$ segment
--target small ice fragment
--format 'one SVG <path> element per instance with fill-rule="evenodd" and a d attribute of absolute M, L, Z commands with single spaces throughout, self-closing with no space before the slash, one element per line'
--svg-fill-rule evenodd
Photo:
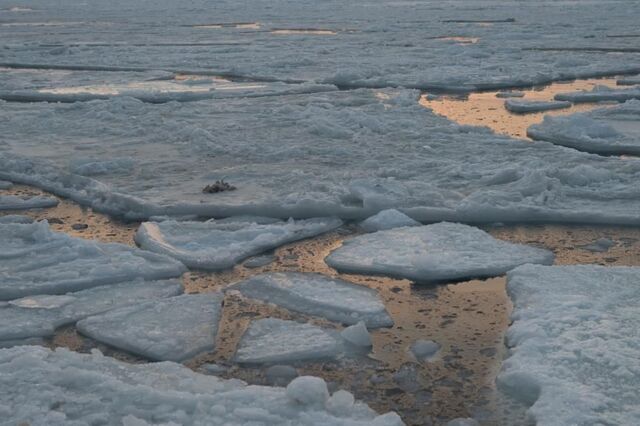
<path fill-rule="evenodd" d="M 607 238 L 601 238 L 590 244 L 581 247 L 582 249 L 593 252 L 606 252 L 614 245 L 613 241 Z"/>
<path fill-rule="evenodd" d="M 258 268 L 270 264 L 277 258 L 273 255 L 268 254 L 266 255 L 261 255 L 252 257 L 247 260 L 243 263 L 243 266 L 249 268 Z"/>
<path fill-rule="evenodd" d="M 206 363 L 208 364 L 203 364 L 200 368 L 202 369 L 201 370 L 207 374 L 216 375 L 220 375 L 228 371 L 228 367 L 218 364 L 210 363 Z"/>
<path fill-rule="evenodd" d="M 328 411 L 338 416 L 345 416 L 349 415 L 354 406 L 355 400 L 354 396 L 350 392 L 343 390 L 339 390 L 334 393 L 331 396 L 326 402 L 325 406 Z"/>
<path fill-rule="evenodd" d="M 286 388 L 286 393 L 289 398 L 294 401 L 304 405 L 319 405 L 323 406 L 329 398 L 329 394 L 326 382 L 321 378 L 310 376 L 302 376 L 294 379 Z"/>
<path fill-rule="evenodd" d="M 368 347 L 372 346 L 372 342 L 371 337 L 368 331 L 364 322 L 361 321 L 356 324 L 348 327 L 341 331 L 341 335 L 345 340 L 354 345 L 362 347 Z"/>
<path fill-rule="evenodd" d="M 403 213 L 395 209 L 388 209 L 382 211 L 375 215 L 368 218 L 359 225 L 367 232 L 372 232 L 406 226 L 419 226 L 420 223 L 412 219 Z"/>
<path fill-rule="evenodd" d="M 452 420 L 447 423 L 446 426 L 480 426 L 480 423 L 474 419 L 470 418 L 459 418 Z"/>
<path fill-rule="evenodd" d="M 411 345 L 410 349 L 414 356 L 419 360 L 427 360 L 433 357 L 439 351 L 441 346 L 437 342 L 430 340 L 417 340 Z"/>
<path fill-rule="evenodd" d="M 524 97 L 525 94 L 523 92 L 515 91 L 502 91 L 504 92 L 500 92 L 496 93 L 496 97 L 499 98 L 517 98 Z"/>
<path fill-rule="evenodd" d="M 298 376 L 297 370 L 291 366 L 285 365 L 273 365 L 265 370 L 265 376 L 269 385 L 276 386 L 285 386 Z"/>

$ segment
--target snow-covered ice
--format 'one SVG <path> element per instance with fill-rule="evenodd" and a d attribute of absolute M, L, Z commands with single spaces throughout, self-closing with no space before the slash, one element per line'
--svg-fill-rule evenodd
<path fill-rule="evenodd" d="M 534 139 L 543 140 L 581 150 L 599 154 L 610 155 L 628 154 L 633 155 L 640 155 L 640 100 L 632 100 L 616 106 L 594 110 L 588 113 L 578 113 L 562 117 L 545 116 L 543 122 L 529 127 L 527 134 Z M 590 174 L 598 172 L 585 169 L 585 176 L 589 179 L 596 177 Z"/>
<path fill-rule="evenodd" d="M 0 195 L 0 211 L 5 210 L 24 210 L 28 209 L 54 207 L 58 204 L 58 200 L 53 197 L 42 196 L 24 197 L 20 197 L 12 195 Z"/>
<path fill-rule="evenodd" d="M 342 226 L 342 221 L 335 218 L 315 218 L 317 219 L 281 221 L 269 224 L 261 224 L 253 222 L 180 222 L 176 221 L 146 222 L 140 225 L 135 237 L 136 241 L 142 248 L 174 257 L 190 267 L 213 270 L 230 268 L 240 261 L 248 257 L 280 246 L 287 243 L 315 236 Z"/>
<path fill-rule="evenodd" d="M 36 295 L 10 301 L 5 305 L 0 307 L 0 341 L 22 339 L 34 337 L 50 337 L 58 327 L 76 322 L 88 316 L 97 314 L 115 308 L 145 301 L 174 296 L 182 292 L 182 284 L 179 280 L 149 281 L 136 280 L 134 281 L 96 287 L 64 295 Z"/>
<path fill-rule="evenodd" d="M 124 350 L 153 360 L 166 361 L 183 361 L 203 352 L 213 350 L 215 347 L 218 325 L 221 315 L 223 296 L 219 293 L 207 293 L 203 294 L 187 294 L 159 300 L 151 301 L 112 310 L 99 315 L 92 316 L 78 322 L 77 327 L 80 332 L 99 341 Z"/>
<path fill-rule="evenodd" d="M 420 282 L 429 282 L 497 276 L 525 263 L 552 264 L 554 259 L 553 253 L 547 250 L 498 240 L 478 228 L 460 224 L 444 222 L 426 226 L 398 228 L 359 236 L 345 240 L 342 246 L 331 253 L 325 260 L 329 266 L 346 273 L 377 274 L 409 279 Z"/>
<path fill-rule="evenodd" d="M 634 87 L 627 89 L 613 89 L 607 86 L 596 86 L 591 90 L 566 93 L 561 93 L 554 96 L 554 99 L 558 101 L 567 101 L 577 103 L 611 101 L 622 102 L 633 99 L 640 99 L 640 87 Z"/>
<path fill-rule="evenodd" d="M 328 277 L 320 274 L 287 272 L 285 273 L 269 273 L 255 276 L 230 286 L 228 289 L 240 291 L 246 297 L 276 304 L 290 310 L 303 313 L 322 317 L 346 324 L 355 324 L 363 320 L 368 328 L 374 328 L 392 326 L 393 321 L 386 311 L 383 303 L 375 290 L 338 279 Z"/>
<path fill-rule="evenodd" d="M 0 401 L 2 405 L 3 421 L 12 424 L 28 423 L 34 425 L 91 424 L 95 423 L 135 425 L 162 424 L 221 425 L 236 426 L 261 424 L 267 426 L 293 425 L 310 426 L 332 425 L 341 426 L 398 426 L 403 424 L 395 412 L 379 416 L 363 403 L 357 401 L 348 412 L 334 414 L 315 398 L 319 396 L 313 389 L 322 387 L 315 382 L 310 384 L 307 379 L 298 382 L 288 390 L 276 387 L 250 386 L 238 380 L 226 380 L 196 373 L 179 364 L 168 362 L 145 364 L 133 364 L 121 362 L 95 351 L 90 354 L 81 354 L 62 349 L 52 351 L 43 347 L 24 346 L 0 350 Z"/>
<path fill-rule="evenodd" d="M 0 223 L 0 245 L 3 249 L 0 253 L 0 300 L 9 300 L 37 294 L 62 294 L 98 286 L 134 280 L 138 278 L 149 280 L 179 277 L 186 269 L 182 264 L 169 257 L 133 248 L 120 244 L 105 244 L 78 238 L 73 238 L 65 234 L 52 232 L 46 221 L 26 224 L 20 223 Z"/>
<path fill-rule="evenodd" d="M 344 353 L 343 343 L 338 333 L 330 330 L 326 330 L 308 323 L 301 323 L 273 318 L 267 318 L 252 322 L 241 339 L 234 360 L 240 363 L 252 364 L 263 363 L 277 363 L 297 361 L 303 361 L 335 358 Z"/>
<path fill-rule="evenodd" d="M 368 232 L 372 232 L 406 226 L 417 226 L 421 224 L 399 211 L 394 209 L 388 209 L 380 212 L 375 215 L 370 217 L 363 221 L 360 225 L 361 228 Z"/>
<path fill-rule="evenodd" d="M 456 125 L 418 105 L 419 92 L 404 90 L 359 90 L 276 97 L 240 98 L 173 104 L 149 105 L 128 97 L 74 104 L 16 104 L 0 110 L 0 134 L 5 135 L 0 156 L 0 178 L 34 185 L 107 213 L 134 218 L 167 215 L 178 216 L 223 217 L 246 214 L 304 218 L 328 216 L 363 219 L 392 207 L 423 223 L 442 220 L 466 222 L 533 222 L 640 223 L 640 190 L 634 183 L 640 179 L 640 165 L 615 158 L 601 158 L 543 143 L 533 144 L 492 134 L 487 129 Z M 136 166 L 128 170 L 118 168 L 90 177 L 73 173 L 77 158 L 110 161 L 128 157 Z M 205 186 L 223 178 L 238 189 L 214 194 L 202 193 Z"/>
<path fill-rule="evenodd" d="M 504 104 L 506 109 L 509 111 L 517 113 L 529 113 L 568 108 L 572 105 L 571 102 L 565 101 L 539 101 L 521 100 L 507 99 Z"/>
<path fill-rule="evenodd" d="M 550 267 L 526 265 L 509 272 L 507 289 L 514 303 L 512 322 L 507 334 L 507 342 L 511 349 L 509 358 L 505 361 L 497 382 L 507 393 L 531 405 L 528 412 L 540 425 L 637 424 L 640 419 L 640 398 L 636 391 L 640 382 L 640 350 L 638 346 L 637 331 L 640 324 L 637 308 L 640 298 L 640 268 L 626 267 L 607 267 L 587 265 Z"/>

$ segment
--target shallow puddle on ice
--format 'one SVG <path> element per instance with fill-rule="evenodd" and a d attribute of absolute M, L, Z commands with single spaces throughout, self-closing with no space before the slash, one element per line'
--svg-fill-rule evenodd
<path fill-rule="evenodd" d="M 420 104 L 449 119 L 463 125 L 486 126 L 498 133 L 522 139 L 528 139 L 526 131 L 529 126 L 541 122 L 545 115 L 564 115 L 596 109 L 607 105 L 603 103 L 588 103 L 574 104 L 570 108 L 533 113 L 513 113 L 506 110 L 504 106 L 505 98 L 500 98 L 495 95 L 504 91 L 488 91 L 471 93 L 467 95 L 450 95 L 434 96 L 427 94 L 421 97 Z M 559 82 L 544 86 L 527 89 L 517 89 L 513 91 L 525 93 L 523 97 L 514 98 L 529 101 L 551 101 L 556 94 L 581 90 L 590 90 L 597 85 L 602 85 L 614 88 L 616 84 L 616 78 L 608 78 L 604 79 L 595 79 L 577 80 L 569 82 Z"/>
<path fill-rule="evenodd" d="M 299 374 L 313 374 L 325 378 L 332 387 L 347 389 L 379 411 L 396 410 L 409 425 L 442 424 L 455 417 L 475 416 L 487 425 L 525 424 L 523 407 L 501 396 L 495 389 L 495 378 L 506 350 L 502 342 L 511 305 L 505 291 L 505 277 L 436 286 L 417 286 L 406 280 L 397 280 L 382 277 L 338 274 L 324 263 L 323 258 L 345 240 L 359 231 L 353 226 L 346 226 L 317 238 L 286 245 L 274 251 L 275 260 L 270 264 L 257 268 L 238 266 L 231 270 L 215 273 L 193 271 L 184 276 L 186 291 L 191 293 L 219 290 L 236 281 L 266 271 L 294 271 L 317 272 L 346 279 L 378 290 L 395 322 L 393 328 L 372 330 L 374 347 L 370 357 L 327 362 L 316 362 L 296 365 Z M 547 247 L 555 252 L 558 264 L 593 263 L 612 265 L 640 265 L 640 229 L 624 227 L 543 225 L 484 226 L 492 235 L 503 240 Z M 236 345 L 246 328 L 253 319 L 271 316 L 312 322 L 327 327 L 340 327 L 325 320 L 310 317 L 229 294 L 226 298 L 215 353 L 200 355 L 186 364 L 197 371 L 203 364 L 212 362 L 230 366 L 223 376 L 266 385 L 265 369 L 240 367 L 231 362 Z M 48 219 L 55 230 L 80 237 L 97 239 L 104 242 L 121 242 L 132 245 L 137 223 L 124 223 L 62 199 L 58 207 L 23 212 L 37 219 Z M 49 343 L 51 347 L 62 346 L 83 352 L 97 347 L 106 354 L 130 362 L 146 362 L 140 358 L 114 349 L 78 335 L 72 326 L 59 330 Z M 417 339 L 433 339 L 443 346 L 434 362 L 417 363 L 408 351 L 409 345 Z M 19 185 L 0 193 L 19 195 L 40 195 L 42 191 Z M 611 247 L 605 252 L 592 251 L 589 245 L 602 238 L 610 239 Z"/>

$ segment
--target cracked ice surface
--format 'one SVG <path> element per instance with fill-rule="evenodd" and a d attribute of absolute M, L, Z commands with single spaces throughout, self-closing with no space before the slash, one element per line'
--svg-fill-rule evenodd
<path fill-rule="evenodd" d="M 135 239 L 142 248 L 174 257 L 190 267 L 214 270 L 230 268 L 243 259 L 300 239 L 309 238 L 342 226 L 342 221 L 335 218 L 318 218 L 305 220 L 290 220 L 285 222 L 261 223 L 253 221 L 223 222 L 210 221 L 204 222 L 180 222 L 176 221 L 150 222 L 143 223 L 137 231 Z"/>
<path fill-rule="evenodd" d="M 260 424 L 275 425 L 398 426 L 404 424 L 394 412 L 378 416 L 363 403 L 357 402 L 335 414 L 325 404 L 330 395 L 314 395 L 304 383 L 298 382 L 292 392 L 277 387 L 249 386 L 238 380 L 225 380 L 196 373 L 181 365 L 169 362 L 136 365 L 122 362 L 103 356 L 98 350 L 88 354 L 75 353 L 64 349 L 52 350 L 33 346 L 23 346 L 0 350 L 0 396 L 4 421 L 14 424 L 25 422 L 34 425 L 82 425 L 96 422 L 115 425 L 160 424 L 221 425 L 235 426 Z"/>
<path fill-rule="evenodd" d="M 507 288 L 514 304 L 512 323 L 507 334 L 507 342 L 512 349 L 498 378 L 499 385 L 509 394 L 531 405 L 528 411 L 538 424 L 553 425 L 582 424 L 637 424 L 640 419 L 640 399 L 636 391 L 640 382 L 640 350 L 636 333 L 640 324 L 637 308 L 640 298 L 640 268 L 622 267 L 607 267 L 588 265 L 547 267 L 532 265 L 526 265 L 509 272 Z"/>
<path fill-rule="evenodd" d="M 530 126 L 526 133 L 532 138 L 570 147 L 583 151 L 606 155 L 617 155 L 621 154 L 640 155 L 640 100 L 631 100 L 617 106 L 599 109 L 586 113 L 578 113 L 567 116 L 545 116 L 544 122 Z"/>
<path fill-rule="evenodd" d="M 205 294 L 187 294 L 160 300 L 156 300 L 111 310 L 101 314 L 89 317 L 78 322 L 77 327 L 80 332 L 99 341 L 153 360 L 164 361 L 184 361 L 200 353 L 214 349 L 222 307 L 222 296 L 219 292 Z"/>
<path fill-rule="evenodd" d="M 256 276 L 232 285 L 227 289 L 240 291 L 244 296 L 275 304 L 290 310 L 304 313 L 308 315 L 315 315 L 346 324 L 355 324 L 363 320 L 369 328 L 393 326 L 393 321 L 385 310 L 385 306 L 375 291 L 369 288 L 319 274 L 305 273 L 269 273 Z"/>
<path fill-rule="evenodd" d="M 26 224 L 16 222 L 0 223 L 0 245 L 3 249 L 0 253 L 0 300 L 9 300 L 31 295 L 46 294 L 61 294 L 140 278 L 150 280 L 178 277 L 185 271 L 184 265 L 168 257 L 118 244 L 103 244 L 52 232 L 46 221 Z"/>
<path fill-rule="evenodd" d="M 144 301 L 174 296 L 182 292 L 182 283 L 177 280 L 155 281 L 147 281 L 137 280 L 102 286 L 63 295 L 36 295 L 10 301 L 6 305 L 0 306 L 0 341 L 52 336 L 56 328 L 73 323 L 83 318 L 115 308 Z"/>
<path fill-rule="evenodd" d="M 329 266 L 346 273 L 377 274 L 409 279 L 420 282 L 427 282 L 489 277 L 500 275 L 520 265 L 527 263 L 552 264 L 554 259 L 553 253 L 548 250 L 497 240 L 482 230 L 466 225 L 444 222 L 426 226 L 397 228 L 359 236 L 344 241 L 343 246 L 333 251 L 325 260 Z"/>
<path fill-rule="evenodd" d="M 606 2 L 606 14 L 600 2 L 563 2 L 475 1 L 472 9 L 464 2 L 421 1 L 413 2 L 355 0 L 346 3 L 335 0 L 319 2 L 300 1 L 294 5 L 287 1 L 263 2 L 251 1 L 241 9 L 234 0 L 216 2 L 215 22 L 257 22 L 255 26 L 216 25 L 210 19 L 210 4 L 203 0 L 193 0 L 178 4 L 167 0 L 136 5 L 134 20 L 129 6 L 120 1 L 105 3 L 98 0 L 90 0 L 81 7 L 71 0 L 54 3 L 37 0 L 29 2 L 38 12 L 13 14 L 11 21 L 0 24 L 0 39 L 5 47 L 0 54 L 0 63 L 115 69 L 114 63 L 123 70 L 169 70 L 196 71 L 266 80 L 313 81 L 352 87 L 377 87 L 446 88 L 462 90 L 542 83 L 554 80 L 640 70 L 640 58 L 634 38 L 608 36 L 637 33 L 637 16 L 629 11 L 628 2 Z M 455 39 L 477 40 L 477 43 L 455 43 Z M 325 35 L 299 29 L 321 29 Z M 611 55 L 611 49 L 623 52 L 623 57 Z M 15 88 L 20 84 L 4 83 Z"/>
<path fill-rule="evenodd" d="M 283 96 L 276 98 L 214 100 L 184 104 L 149 105 L 128 97 L 67 105 L 51 104 L 13 104 L 12 108 L 0 109 L 0 133 L 6 136 L 0 144 L 0 178 L 36 185 L 106 212 L 138 219 L 156 215 L 196 215 L 212 217 L 246 214 L 280 217 L 313 217 L 334 215 L 345 218 L 366 218 L 384 209 L 397 208 L 415 219 L 426 221 L 452 220 L 465 222 L 538 221 L 640 224 L 640 163 L 593 156 L 541 142 L 533 144 L 497 136 L 484 129 L 457 125 L 417 105 L 418 92 L 397 90 L 381 91 L 363 89 L 355 91 Z M 238 190 L 203 195 L 202 188 L 223 177 Z M 108 161 L 129 158 L 129 168 L 115 167 Z M 95 178 L 75 174 L 80 156 L 83 172 Z M 95 161 L 86 158 L 89 151 Z"/>

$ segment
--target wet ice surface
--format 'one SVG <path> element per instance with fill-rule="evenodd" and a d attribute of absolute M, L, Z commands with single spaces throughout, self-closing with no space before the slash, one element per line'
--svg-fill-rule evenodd
<path fill-rule="evenodd" d="M 475 416 L 484 424 L 523 424 L 524 408 L 494 395 L 493 381 L 499 369 L 503 351 L 502 335 L 507 326 L 510 303 L 505 294 L 503 278 L 431 287 L 417 286 L 405 280 L 337 274 L 341 278 L 378 290 L 395 324 L 391 329 L 371 330 L 373 345 L 371 356 L 352 363 L 314 362 L 294 366 L 299 374 L 319 375 L 329 381 L 331 387 L 346 388 L 380 412 L 396 409 L 408 424 L 420 425 L 430 421 L 439 424 L 458 417 Z M 634 228 L 543 225 L 529 226 L 499 226 L 486 228 L 492 236 L 511 242 L 546 247 L 555 252 L 557 264 L 593 263 L 609 265 L 640 265 L 638 254 L 640 233 Z M 354 229 L 347 228 L 314 239 L 288 245 L 275 251 L 273 263 L 257 268 L 246 268 L 239 264 L 233 270 L 215 273 L 189 272 L 184 279 L 187 293 L 220 291 L 231 283 L 265 272 L 292 271 L 315 272 L 336 276 L 336 272 L 324 265 L 323 258 L 340 245 L 343 239 L 353 233 Z M 265 384 L 269 381 L 264 368 L 239 367 L 232 362 L 236 346 L 249 323 L 257 319 L 270 317 L 309 322 L 322 327 L 335 328 L 333 323 L 230 295 L 225 298 L 225 305 L 218 335 L 216 353 L 199 357 L 187 363 L 192 369 L 211 362 L 227 367 L 221 377 L 245 379 L 252 383 Z M 63 223 L 53 224 L 56 229 L 87 238 L 132 243 L 137 224 L 123 224 L 62 199 L 57 207 L 40 211 L 26 211 L 28 215 L 38 218 L 61 218 Z M 67 347 L 84 352 L 96 346 L 109 355 L 132 362 L 143 362 L 143 360 L 78 335 L 73 329 L 63 328 L 46 344 Z M 412 344 L 421 339 L 434 340 L 443 346 L 433 362 L 417 363 L 410 349 Z M 592 251 L 585 247 L 602 239 L 607 239 L 612 243 L 607 251 Z M 36 190 L 15 186 L 12 193 L 42 194 Z M 71 228 L 78 223 L 88 224 L 82 229 Z M 396 375 L 399 371 L 411 373 Z"/>

